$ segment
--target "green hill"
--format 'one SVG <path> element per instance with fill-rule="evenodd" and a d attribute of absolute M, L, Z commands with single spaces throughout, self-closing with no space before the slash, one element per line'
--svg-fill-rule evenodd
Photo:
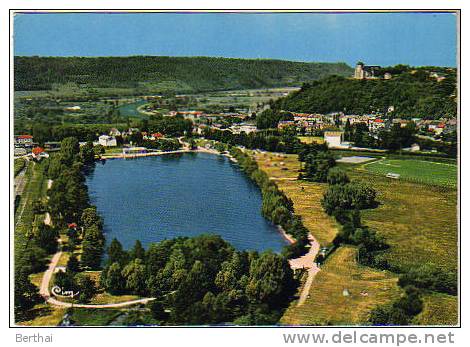
<path fill-rule="evenodd" d="M 424 68 L 407 69 L 396 75 L 389 80 L 379 79 L 359 80 L 348 78 L 333 76 L 306 84 L 299 91 L 292 93 L 288 96 L 277 100 L 272 107 L 275 110 L 282 110 L 294 112 L 320 113 L 341 112 L 348 114 L 366 114 L 375 111 L 387 113 L 389 106 L 395 107 L 390 116 L 408 118 L 417 117 L 421 118 L 436 119 L 442 117 L 455 117 L 457 113 L 456 92 L 456 69 L 436 68 Z M 437 70 L 441 79 L 430 76 Z"/>
<path fill-rule="evenodd" d="M 310 63 L 261 59 L 244 59 L 201 57 L 176 57 L 135 56 L 127 57 L 15 57 L 14 62 L 15 78 L 14 82 L 15 90 L 49 90 L 60 85 L 72 83 L 81 87 L 102 88 L 133 88 L 144 87 L 155 92 L 162 91 L 195 92 L 215 90 L 243 89 L 286 86 L 299 86 L 305 82 L 323 78 L 331 75 L 350 76 L 354 70 L 345 63 Z"/>

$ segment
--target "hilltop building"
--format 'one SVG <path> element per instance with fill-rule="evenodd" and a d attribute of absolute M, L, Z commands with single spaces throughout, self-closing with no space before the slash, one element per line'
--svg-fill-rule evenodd
<path fill-rule="evenodd" d="M 367 79 L 374 78 L 376 77 L 376 73 L 381 67 L 377 65 L 366 65 L 365 66 L 363 62 L 358 62 L 355 68 L 354 74 L 354 78 L 357 79 Z"/>

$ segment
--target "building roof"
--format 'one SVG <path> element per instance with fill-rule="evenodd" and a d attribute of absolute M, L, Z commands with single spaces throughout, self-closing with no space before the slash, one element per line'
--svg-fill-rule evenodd
<path fill-rule="evenodd" d="M 17 135 L 16 137 L 19 139 L 31 139 L 34 137 L 31 135 Z"/>
<path fill-rule="evenodd" d="M 335 137 L 340 136 L 344 133 L 340 131 L 325 131 L 324 134 L 325 138 L 327 136 L 331 137 Z"/>
<path fill-rule="evenodd" d="M 44 152 L 44 149 L 40 147 L 35 147 L 32 149 L 32 153 L 36 155 L 40 154 L 40 153 Z"/>

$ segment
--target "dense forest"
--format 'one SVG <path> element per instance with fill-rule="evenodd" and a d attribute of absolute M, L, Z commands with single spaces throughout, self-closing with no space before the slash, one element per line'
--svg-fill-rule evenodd
<path fill-rule="evenodd" d="M 155 91 L 175 90 L 190 92 L 284 86 L 295 85 L 300 85 L 304 82 L 323 78 L 330 75 L 350 76 L 354 70 L 345 63 L 310 63 L 260 59 L 244 59 L 201 57 L 177 57 L 135 56 L 133 57 L 98 57 L 94 58 L 78 57 L 15 57 L 14 62 L 15 77 L 14 82 L 15 90 L 49 90 L 60 84 L 73 83 L 86 87 L 101 88 L 111 87 L 120 88 L 135 88 L 144 85 Z"/>
<path fill-rule="evenodd" d="M 441 117 L 456 117 L 457 111 L 456 94 L 456 69 L 446 69 L 439 74 L 446 78 L 439 81 L 431 75 L 431 70 L 424 68 L 410 71 L 406 71 L 394 76 L 390 80 L 380 79 L 359 80 L 333 76 L 306 84 L 298 91 L 276 101 L 271 107 L 275 110 L 284 110 L 294 112 L 321 113 L 342 112 L 348 114 L 368 114 L 372 112 L 388 113 L 391 117 L 437 119 Z M 389 112 L 389 106 L 393 106 L 393 111 Z"/>

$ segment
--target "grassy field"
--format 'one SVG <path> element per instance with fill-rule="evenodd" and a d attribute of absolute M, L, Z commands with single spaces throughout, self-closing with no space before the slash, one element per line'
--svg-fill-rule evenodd
<path fill-rule="evenodd" d="M 317 136 L 300 136 L 298 137 L 301 142 L 306 144 L 310 144 L 315 142 L 319 144 L 323 144 L 325 142 L 323 137 Z"/>
<path fill-rule="evenodd" d="M 455 188 L 457 184 L 457 165 L 420 160 L 410 160 L 388 159 L 384 159 L 364 166 L 368 171 L 382 175 L 386 175 L 388 173 L 395 173 L 400 174 L 400 179 L 421 183 Z"/>
<path fill-rule="evenodd" d="M 363 222 L 385 237 L 391 247 L 386 258 L 393 264 L 404 269 L 427 263 L 432 263 L 443 269 L 457 269 L 458 250 L 457 245 L 458 238 L 457 219 L 457 191 L 453 189 L 445 189 L 402 180 L 388 179 L 357 168 L 353 170 L 351 165 L 348 173 L 352 179 L 359 180 L 369 184 L 378 192 L 378 200 L 381 204 L 375 209 L 362 211 Z M 347 163 L 342 167 L 348 167 Z"/>
<path fill-rule="evenodd" d="M 424 296 L 424 309 L 419 315 L 415 317 L 415 323 L 419 325 L 458 325 L 458 297 L 439 293 L 433 293 Z"/>
<path fill-rule="evenodd" d="M 310 291 L 310 296 L 302 307 L 297 307 L 295 300 L 285 313 L 281 320 L 281 324 L 292 325 L 302 324 L 307 325 L 357 325 L 363 323 L 367 320 L 369 312 L 377 305 L 393 301 L 400 296 L 400 290 L 397 284 L 397 276 L 391 273 L 375 270 L 368 267 L 359 266 L 356 262 L 356 249 L 352 247 L 339 247 L 327 261 L 316 277 Z M 350 292 L 349 296 L 342 295 L 345 288 Z"/>
<path fill-rule="evenodd" d="M 315 183 L 297 180 L 300 166 L 296 155 L 278 155 L 271 153 L 257 153 L 255 156 L 260 168 L 268 174 L 277 184 L 279 188 L 287 194 L 287 196 L 293 200 L 295 213 L 302 217 L 305 226 L 310 230 L 312 234 L 322 245 L 326 245 L 332 242 L 338 231 L 338 226 L 334 219 L 326 214 L 320 204 L 320 201 L 327 186 L 326 184 Z"/>

